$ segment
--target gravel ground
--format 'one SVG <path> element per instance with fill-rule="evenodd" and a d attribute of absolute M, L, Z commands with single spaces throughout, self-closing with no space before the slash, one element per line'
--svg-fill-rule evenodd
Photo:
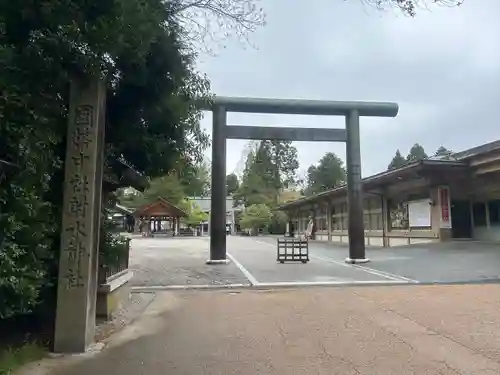
<path fill-rule="evenodd" d="M 235 264 L 231 263 L 226 265 L 205 265 L 206 261 L 209 257 L 209 238 L 134 238 L 132 241 L 130 263 L 130 269 L 135 273 L 132 282 L 132 286 L 157 286 L 180 285 L 216 285 L 239 284 L 248 284 L 248 281 Z"/>
<path fill-rule="evenodd" d="M 124 308 L 117 312 L 115 314 L 111 320 L 107 321 L 98 322 L 96 329 L 95 340 L 98 342 L 103 340 L 132 322 L 140 316 L 141 314 L 154 299 L 156 294 L 150 293 L 132 293 L 128 304 Z"/>

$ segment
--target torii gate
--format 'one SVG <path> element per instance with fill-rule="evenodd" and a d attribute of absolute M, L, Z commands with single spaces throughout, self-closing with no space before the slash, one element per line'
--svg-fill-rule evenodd
<path fill-rule="evenodd" d="M 359 116 L 380 117 L 395 117 L 399 109 L 397 103 L 379 102 L 357 102 L 305 100 L 295 100 L 231 97 L 216 97 L 210 105 L 200 105 L 201 109 L 211 111 L 213 116 L 212 137 L 212 179 L 210 233 L 210 257 L 207 264 L 223 264 L 228 262 L 226 255 L 226 233 L 225 229 L 226 197 L 226 139 L 273 140 L 326 142 L 346 142 L 347 165 L 347 172 L 349 257 L 345 261 L 349 263 L 363 263 L 368 261 L 365 255 L 363 208 L 363 198 L 361 180 L 361 166 Z M 236 112 L 270 114 L 319 115 L 344 116 L 346 120 L 346 129 L 249 126 L 227 125 L 227 112 Z"/>

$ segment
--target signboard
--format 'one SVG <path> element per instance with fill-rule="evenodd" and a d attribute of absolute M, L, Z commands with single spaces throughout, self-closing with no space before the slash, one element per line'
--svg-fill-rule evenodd
<path fill-rule="evenodd" d="M 451 228 L 452 226 L 451 220 L 451 216 L 449 188 L 447 187 L 439 187 L 439 196 L 440 218 L 440 228 Z"/>
<path fill-rule="evenodd" d="M 424 199 L 426 200 L 412 201 L 408 202 L 409 220 L 409 227 L 431 227 L 431 206 L 428 199 Z"/>

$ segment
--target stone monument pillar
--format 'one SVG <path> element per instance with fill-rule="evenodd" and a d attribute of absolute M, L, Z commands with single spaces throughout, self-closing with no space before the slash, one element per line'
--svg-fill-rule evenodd
<path fill-rule="evenodd" d="M 76 80 L 71 83 L 70 101 L 65 169 L 64 206 L 62 221 L 55 333 L 54 351 L 70 353 L 85 351 L 94 340 L 95 328 L 95 306 L 98 276 L 98 245 L 99 217 L 101 200 L 102 168 L 102 160 L 104 129 L 104 118 L 106 89 L 105 82 L 97 78 L 86 80 Z"/>

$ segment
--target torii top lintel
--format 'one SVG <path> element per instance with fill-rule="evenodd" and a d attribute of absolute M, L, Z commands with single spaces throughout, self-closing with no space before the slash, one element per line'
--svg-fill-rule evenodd
<path fill-rule="evenodd" d="M 393 117 L 397 116 L 399 108 L 397 103 L 385 102 L 343 101 L 306 100 L 298 99 L 284 99 L 262 98 L 216 96 L 214 100 L 209 103 L 200 104 L 200 108 L 204 110 L 212 110 L 216 107 L 222 107 L 229 112 L 259 113 L 268 114 L 284 114 L 345 116 L 353 111 L 357 111 L 359 116 L 382 117 Z"/>

